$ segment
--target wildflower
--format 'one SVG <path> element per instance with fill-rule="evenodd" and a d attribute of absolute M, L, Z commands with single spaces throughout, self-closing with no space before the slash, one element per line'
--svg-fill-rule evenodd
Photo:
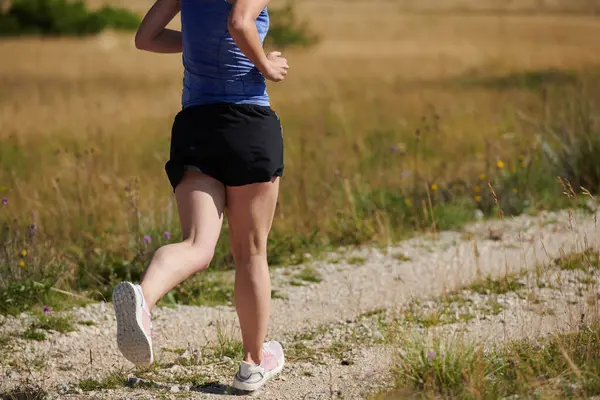
<path fill-rule="evenodd" d="M 29 233 L 30 237 L 35 237 L 37 233 L 37 225 L 38 224 L 34 223 L 30 225 L 29 229 Z"/>
<path fill-rule="evenodd" d="M 505 165 L 504 164 L 502 160 L 498 160 L 496 165 L 498 165 L 496 166 L 500 169 L 503 169 Z"/>
<path fill-rule="evenodd" d="M 481 200 L 481 196 L 477 195 L 474 197 L 474 198 L 476 202 L 480 202 Z"/>
<path fill-rule="evenodd" d="M 433 191 L 437 191 L 438 189 L 438 185 L 434 183 L 434 184 L 431 185 L 432 192 Z"/>
<path fill-rule="evenodd" d="M 483 174 L 480 174 L 479 178 L 481 179 L 479 180 L 483 180 L 482 181 L 486 179 L 486 175 L 482 173 Z"/>
<path fill-rule="evenodd" d="M 521 155 L 518 156 L 519 160 L 522 161 L 525 159 L 525 156 L 521 154 Z"/>
<path fill-rule="evenodd" d="M 524 169 L 527 165 L 526 161 L 522 161 L 521 164 L 521 165 Z"/>
<path fill-rule="evenodd" d="M 18 265 L 20 265 L 18 266 L 22 268 L 26 266 L 25 265 L 24 261 L 20 261 Z"/>
<path fill-rule="evenodd" d="M 474 191 L 477 193 L 479 193 L 481 189 L 479 189 L 481 188 L 477 185 L 474 186 Z"/>
<path fill-rule="evenodd" d="M 6 206 L 8 203 L 8 199 L 5 197 L 3 197 L 1 201 L 2 205 L 2 206 Z"/>
<path fill-rule="evenodd" d="M 411 208 L 413 204 L 411 200 L 407 198 L 404 201 L 406 206 L 410 208 L 410 206 Z"/>
<path fill-rule="evenodd" d="M 395 153 L 399 151 L 399 150 L 398 146 L 394 145 L 393 145 L 390 147 L 390 151 L 393 153 Z"/>
<path fill-rule="evenodd" d="M 517 194 L 515 193 L 518 193 L 518 189 L 517 188 L 513 188 L 512 192 L 513 190 L 513 193 Z"/>
<path fill-rule="evenodd" d="M 433 350 L 432 350 L 427 353 L 427 357 L 430 361 L 431 360 L 435 359 L 437 355 L 435 351 Z"/>
<path fill-rule="evenodd" d="M 151 243 L 151 237 L 149 235 L 145 235 L 143 238 L 144 242 L 149 243 L 147 244 Z"/>
<path fill-rule="evenodd" d="M 27 256 L 27 252 L 25 249 L 21 251 L 20 254 L 22 257 L 23 257 Z"/>
<path fill-rule="evenodd" d="M 47 305 L 45 305 L 43 309 L 43 313 L 47 315 L 48 314 L 51 312 L 51 307 Z"/>
<path fill-rule="evenodd" d="M 166 240 L 171 240 L 171 236 L 172 237 L 170 232 L 166 231 L 165 231 L 163 235 Z"/>

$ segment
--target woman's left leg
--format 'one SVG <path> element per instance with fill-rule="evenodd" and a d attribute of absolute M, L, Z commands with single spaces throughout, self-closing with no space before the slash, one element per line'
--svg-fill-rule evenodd
<path fill-rule="evenodd" d="M 278 196 L 279 178 L 274 178 L 272 182 L 251 184 L 239 187 L 227 187 L 227 211 L 231 249 L 236 266 L 235 289 L 235 303 L 242 333 L 244 352 L 244 360 L 234 381 L 234 387 L 244 390 L 255 390 L 261 386 L 272 376 L 282 370 L 284 361 L 283 350 L 278 342 L 264 343 L 267 332 L 270 311 L 271 293 L 270 277 L 267 260 L 267 240 L 271 227 Z"/>

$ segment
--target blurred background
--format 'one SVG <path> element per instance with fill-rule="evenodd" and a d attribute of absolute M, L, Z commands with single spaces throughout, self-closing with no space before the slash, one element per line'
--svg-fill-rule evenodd
<path fill-rule="evenodd" d="M 333 248 L 365 244 L 383 246 L 416 233 L 455 229 L 475 219 L 516 215 L 560 208 L 573 199 L 583 209 L 600 187 L 600 0 L 309 0 L 290 2 L 275 0 L 270 5 L 272 27 L 265 50 L 281 50 L 291 63 L 290 75 L 282 84 L 268 84 L 273 108 L 280 114 L 284 127 L 286 167 L 274 226 L 269 243 L 269 255 L 272 266 L 295 264 Z M 156 55 L 135 50 L 133 33 L 153 0 L 89 0 L 78 3 L 60 0 L 2 0 L 0 10 L 0 312 L 15 312 L 44 305 L 59 306 L 58 291 L 83 294 L 89 299 L 109 299 L 114 282 L 139 279 L 154 249 L 180 236 L 176 209 L 164 168 L 168 155 L 171 123 L 180 106 L 182 75 L 181 55 Z M 207 304 L 231 300 L 232 289 L 225 285 L 206 298 L 206 286 L 231 278 L 222 272 L 233 268 L 225 228 L 209 273 L 186 283 L 168 295 L 164 303 Z"/>

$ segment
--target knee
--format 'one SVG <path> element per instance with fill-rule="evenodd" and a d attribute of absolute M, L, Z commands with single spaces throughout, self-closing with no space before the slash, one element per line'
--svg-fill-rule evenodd
<path fill-rule="evenodd" d="M 247 237 L 231 241 L 231 250 L 235 263 L 240 266 L 249 264 L 254 259 L 266 259 L 267 255 L 267 241 L 257 235 L 250 235 Z"/>
<path fill-rule="evenodd" d="M 176 267 L 184 266 L 192 267 L 195 272 L 199 272 L 207 268 L 214 256 L 214 248 L 202 243 L 187 239 L 176 245 L 177 247 L 168 248 L 172 245 L 165 246 L 157 250 L 153 258 L 159 263 L 166 265 L 172 264 L 173 251 L 178 252 L 183 259 L 180 266 L 173 266 Z"/>
<path fill-rule="evenodd" d="M 207 268 L 211 262 L 214 256 L 214 247 L 209 246 L 204 243 L 194 242 L 189 243 L 190 248 L 189 255 L 190 259 L 190 263 L 194 268 L 197 273 Z"/>

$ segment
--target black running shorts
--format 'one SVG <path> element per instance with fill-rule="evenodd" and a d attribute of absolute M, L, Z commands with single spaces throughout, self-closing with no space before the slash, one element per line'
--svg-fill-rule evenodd
<path fill-rule="evenodd" d="M 232 104 L 221 103 L 188 107 L 177 114 L 172 127 L 170 158 L 164 167 L 173 189 L 179 184 L 186 170 L 193 170 L 215 178 L 227 186 L 237 186 L 270 181 L 274 177 L 283 175 L 283 144 L 282 129 L 279 117 L 270 107 L 246 104 Z"/>

